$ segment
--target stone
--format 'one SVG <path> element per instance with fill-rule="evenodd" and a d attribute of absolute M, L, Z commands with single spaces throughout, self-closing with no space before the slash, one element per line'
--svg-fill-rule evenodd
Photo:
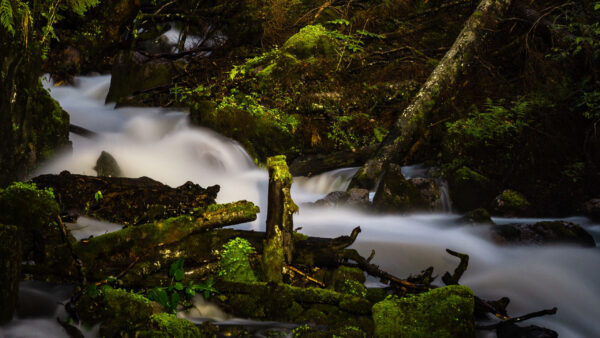
<path fill-rule="evenodd" d="M 336 207 L 359 208 L 366 208 L 370 206 L 369 195 L 369 191 L 365 189 L 353 188 L 345 192 L 343 191 L 335 191 L 330 193 L 323 198 L 319 200 L 312 204 L 312 205 L 320 207 Z"/>
<path fill-rule="evenodd" d="M 572 244 L 585 247 L 595 247 L 595 242 L 592 236 L 584 229 L 579 225 L 570 222 L 562 221 L 545 221 L 532 224 L 526 224 L 518 223 L 496 226 L 492 228 L 492 237 L 494 241 L 500 244 L 540 245 L 551 244 Z"/>
<path fill-rule="evenodd" d="M 115 158 L 109 153 L 103 150 L 102 152 L 98 159 L 97 159 L 95 167 L 92 169 L 97 172 L 97 176 L 112 177 L 121 177 L 121 170 Z"/>
<path fill-rule="evenodd" d="M 491 218 L 490 214 L 485 208 L 479 208 L 468 212 L 458 219 L 456 223 L 464 224 L 464 223 L 472 225 L 487 224 L 494 224 Z"/>
<path fill-rule="evenodd" d="M 408 212 L 429 209 L 429 204 L 422 195 L 419 189 L 412 183 L 405 179 L 401 171 L 401 166 L 396 164 L 390 164 L 387 170 L 383 176 L 375 194 L 373 201 L 374 208 L 380 211 L 387 212 Z"/>
<path fill-rule="evenodd" d="M 494 196 L 494 191 L 492 182 L 486 177 L 471 169 L 463 166 L 450 175 L 448 181 L 451 199 L 455 208 L 459 211 L 463 212 L 483 207 L 487 207 Z"/>
<path fill-rule="evenodd" d="M 495 214 L 506 217 L 513 217 L 522 216 L 526 214 L 531 205 L 527 199 L 520 193 L 513 190 L 507 189 L 502 192 L 502 193 L 495 197 L 492 203 L 492 209 Z"/>
<path fill-rule="evenodd" d="M 600 221 L 600 198 L 596 198 L 588 201 L 584 203 L 583 208 L 582 208 L 585 215 L 590 218 L 594 221 Z"/>

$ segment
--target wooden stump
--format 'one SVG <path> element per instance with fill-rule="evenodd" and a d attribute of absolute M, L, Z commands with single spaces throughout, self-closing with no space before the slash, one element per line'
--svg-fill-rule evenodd
<path fill-rule="evenodd" d="M 282 270 L 284 265 L 292 263 L 293 253 L 293 213 L 298 211 L 298 207 L 293 201 L 291 197 L 290 190 L 292 182 L 292 177 L 290 173 L 284 155 L 267 158 L 267 164 L 269 175 L 268 204 L 266 226 L 266 237 L 263 256 L 263 264 L 266 277 L 268 281 L 277 282 L 282 282 Z"/>
<path fill-rule="evenodd" d="M 18 228 L 14 226 L 4 225 L 0 225 L 0 324 L 11 320 L 17 305 L 21 268 L 21 242 Z"/>

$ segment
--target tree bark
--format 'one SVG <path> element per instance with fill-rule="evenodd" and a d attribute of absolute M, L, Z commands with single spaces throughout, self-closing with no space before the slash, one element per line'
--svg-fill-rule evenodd
<path fill-rule="evenodd" d="M 474 56 L 487 37 L 499 24 L 502 18 L 509 8 L 513 0 L 482 0 L 476 9 L 467 21 L 459 35 L 450 49 L 438 64 L 408 107 L 407 106 L 394 123 L 393 127 L 374 156 L 365 163 L 353 178 L 349 188 L 373 188 L 388 163 L 400 161 L 402 155 L 408 152 L 416 140 L 423 134 L 433 109 L 439 102 L 443 95 L 450 91 L 458 81 L 459 77 L 468 71 Z"/>
<path fill-rule="evenodd" d="M 0 224 L 0 305 L 0 324 L 12 320 L 13 314 L 17 306 L 19 285 L 21 272 L 21 238 L 17 227 Z"/>

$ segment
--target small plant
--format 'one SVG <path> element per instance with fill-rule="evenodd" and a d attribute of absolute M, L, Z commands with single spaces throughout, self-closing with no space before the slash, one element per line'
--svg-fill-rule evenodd
<path fill-rule="evenodd" d="M 96 202 L 99 202 L 99 200 L 103 199 L 103 195 L 101 191 L 99 190 L 94 194 L 94 198 Z"/>
<path fill-rule="evenodd" d="M 224 250 L 221 255 L 221 259 L 219 265 L 218 275 L 226 281 L 243 282 L 255 282 L 257 279 L 250 264 L 249 256 L 255 252 L 255 251 L 251 244 L 245 239 L 238 237 L 224 244 Z"/>
<path fill-rule="evenodd" d="M 213 281 L 210 277 L 207 282 L 203 284 L 197 284 L 190 282 L 186 287 L 183 283 L 183 279 L 185 278 L 185 272 L 183 268 L 184 263 L 184 259 L 182 258 L 171 264 L 169 271 L 169 276 L 171 277 L 170 284 L 167 288 L 161 287 L 156 287 L 148 292 L 148 298 L 161 304 L 168 313 L 175 313 L 179 304 L 182 299 L 180 293 L 184 294 L 187 298 L 191 298 L 198 292 L 202 292 L 202 294 L 205 299 L 209 299 L 212 295 L 219 292 L 213 286 Z"/>

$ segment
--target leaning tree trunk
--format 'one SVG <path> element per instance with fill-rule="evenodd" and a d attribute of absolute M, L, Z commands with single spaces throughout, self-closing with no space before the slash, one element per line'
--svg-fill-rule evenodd
<path fill-rule="evenodd" d="M 418 137 L 423 134 L 431 112 L 443 95 L 453 88 L 460 76 L 468 71 L 470 64 L 476 52 L 485 40 L 486 36 L 498 26 L 503 16 L 511 5 L 512 0 L 482 0 L 474 12 L 467 21 L 454 43 L 430 75 L 410 105 L 403 111 L 394 124 L 392 129 L 374 156 L 365 163 L 353 178 L 349 188 L 357 187 L 370 189 L 374 187 L 378 178 L 382 173 L 387 164 L 399 160 L 403 154 L 407 153 Z"/>

